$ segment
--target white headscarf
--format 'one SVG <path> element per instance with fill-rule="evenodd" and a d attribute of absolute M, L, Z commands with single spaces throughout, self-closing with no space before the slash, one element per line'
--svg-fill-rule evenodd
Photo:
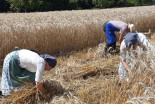
<path fill-rule="evenodd" d="M 132 32 L 136 29 L 135 28 L 134 24 L 128 24 L 128 29 L 129 27 L 131 33 Z"/>

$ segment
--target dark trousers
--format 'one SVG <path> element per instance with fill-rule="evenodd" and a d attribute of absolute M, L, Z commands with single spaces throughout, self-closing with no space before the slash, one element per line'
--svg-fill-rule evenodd
<path fill-rule="evenodd" d="M 108 51 L 111 46 L 113 50 L 114 49 L 115 51 L 116 47 L 116 42 L 115 42 L 111 44 L 106 43 L 106 45 L 104 49 L 105 51 L 103 52 L 107 53 L 110 52 Z"/>

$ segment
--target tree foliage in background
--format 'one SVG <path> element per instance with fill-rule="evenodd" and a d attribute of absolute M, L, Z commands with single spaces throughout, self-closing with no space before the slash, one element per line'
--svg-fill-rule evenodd
<path fill-rule="evenodd" d="M 14 11 L 21 11 L 22 8 L 24 4 L 23 0 L 7 0 L 10 4 L 10 9 L 12 9 Z"/>
<path fill-rule="evenodd" d="M 14 11 L 20 11 L 18 12 L 25 11 L 39 11 L 41 5 L 43 1 L 41 0 L 7 0 L 8 2 L 9 4 L 10 2 L 10 9 Z"/>
<path fill-rule="evenodd" d="M 42 5 L 43 1 L 44 0 L 24 0 L 25 2 L 26 4 L 27 2 L 27 6 L 30 7 L 30 11 L 40 11 L 40 6 Z M 28 8 L 27 9 L 28 11 Z"/>
<path fill-rule="evenodd" d="M 123 4 L 118 6 L 124 7 L 127 6 L 135 6 L 148 5 L 154 4 L 155 2 L 154 3 L 155 0 L 114 0 L 117 1 L 118 5 L 119 3 Z M 117 6 L 117 5 L 116 4 L 116 6 Z"/>
<path fill-rule="evenodd" d="M 127 6 L 131 6 L 134 5 L 134 6 L 146 4 L 147 3 L 146 0 L 126 0 L 126 2 Z"/>
<path fill-rule="evenodd" d="M 100 8 L 108 8 L 114 6 L 115 0 L 93 0 L 93 5 L 94 3 L 95 7 Z"/>
<path fill-rule="evenodd" d="M 150 5 L 155 4 L 155 0 L 0 0 L 0 12 L 4 12 L 12 10 L 12 11 L 27 12 L 44 11 L 64 10 L 72 10 L 83 9 L 100 8 L 105 8 L 120 7 L 133 6 Z"/>
<path fill-rule="evenodd" d="M 78 3 L 78 7 L 80 7 L 82 9 L 89 9 L 93 7 L 93 1 L 91 0 L 78 0 L 77 3 Z"/>
<path fill-rule="evenodd" d="M 66 10 L 69 3 L 69 0 L 44 0 L 43 4 L 41 6 L 41 10 L 44 11 L 58 10 Z"/>

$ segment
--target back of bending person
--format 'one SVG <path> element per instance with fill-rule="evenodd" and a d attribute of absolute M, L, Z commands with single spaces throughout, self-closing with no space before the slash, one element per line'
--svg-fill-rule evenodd
<path fill-rule="evenodd" d="M 130 60 L 131 56 L 130 58 L 131 52 L 132 50 L 136 50 L 137 46 L 142 47 L 140 48 L 144 48 L 142 49 L 146 51 L 150 51 L 154 50 L 154 48 L 150 43 L 144 34 L 140 33 L 128 33 L 124 38 L 121 44 L 120 49 L 120 56 L 121 54 L 120 58 L 119 71 L 120 80 L 125 80 L 127 81 L 130 77 L 130 79 L 132 78 L 134 73 L 132 71 L 130 68 Z"/>
<path fill-rule="evenodd" d="M 107 57 L 107 54 L 110 47 L 112 47 L 115 51 L 116 47 L 117 37 L 116 38 L 115 32 L 119 32 L 120 33 L 119 42 L 121 43 L 123 39 L 123 37 L 127 34 L 125 33 L 132 32 L 134 25 L 132 24 L 128 24 L 124 22 L 120 21 L 109 21 L 105 23 L 104 22 L 103 29 L 105 33 L 107 38 L 107 42 L 105 48 L 104 47 L 104 52 L 103 57 Z"/>
<path fill-rule="evenodd" d="M 57 62 L 56 58 L 52 56 L 47 54 L 41 55 L 40 55 L 37 53 L 26 49 L 22 49 L 20 50 L 16 50 L 10 53 L 5 57 L 3 65 L 3 69 L 2 76 L 1 85 L 2 95 L 7 95 L 11 93 L 11 92 L 21 88 L 24 87 L 27 82 L 30 83 L 36 83 L 36 88 L 39 90 L 43 97 L 46 96 L 45 90 L 44 90 L 42 82 L 43 71 L 49 71 L 56 66 Z"/>

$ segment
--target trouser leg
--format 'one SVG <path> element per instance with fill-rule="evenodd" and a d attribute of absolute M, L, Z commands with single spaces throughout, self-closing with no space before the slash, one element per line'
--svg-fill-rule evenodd
<path fill-rule="evenodd" d="M 104 48 L 104 52 L 107 53 L 108 48 L 108 44 L 107 42 Z"/>
<path fill-rule="evenodd" d="M 108 51 L 110 47 L 115 50 L 116 48 L 116 42 L 115 42 L 111 44 L 106 43 L 108 44 L 105 45 L 104 51 L 105 53 L 109 53 L 109 51 Z"/>
<path fill-rule="evenodd" d="M 116 48 L 116 42 L 114 42 L 111 47 L 115 50 Z"/>
<path fill-rule="evenodd" d="M 109 53 L 112 54 L 114 53 L 110 52 L 114 49 L 116 49 L 116 42 L 111 44 L 106 43 L 105 47 L 104 48 L 104 52 L 102 56 L 106 58 L 108 58 L 107 54 Z M 113 49 L 110 49 L 111 48 Z"/>
<path fill-rule="evenodd" d="M 111 44 L 106 43 L 105 47 L 104 48 L 104 52 L 102 56 L 106 58 L 108 58 L 107 54 L 109 53 L 112 54 L 114 53 L 110 51 L 117 49 L 116 48 L 116 42 L 115 42 Z M 110 49 L 111 48 L 113 49 Z"/>

